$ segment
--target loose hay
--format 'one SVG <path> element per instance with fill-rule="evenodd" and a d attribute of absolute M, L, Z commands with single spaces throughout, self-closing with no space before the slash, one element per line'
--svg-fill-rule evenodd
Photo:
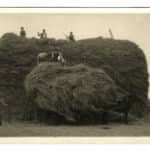
<path fill-rule="evenodd" d="M 31 73 L 27 76 L 25 84 L 26 89 L 31 95 L 36 93 L 35 100 L 37 104 L 41 109 L 45 109 L 51 111 L 53 111 L 59 115 L 63 116 L 67 120 L 75 122 L 85 122 L 96 121 L 100 120 L 100 115 L 103 109 L 108 109 L 112 105 L 113 105 L 117 102 L 116 87 L 113 81 L 103 70 L 99 69 L 95 69 L 88 67 L 84 65 L 78 65 L 70 67 L 63 67 L 58 64 L 46 63 L 42 63 L 33 69 Z M 94 117 L 99 116 L 99 119 Z"/>

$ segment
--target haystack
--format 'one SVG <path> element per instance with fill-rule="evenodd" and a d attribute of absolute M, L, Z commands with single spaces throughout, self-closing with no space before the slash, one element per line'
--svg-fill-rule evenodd
<path fill-rule="evenodd" d="M 27 99 L 23 84 L 26 76 L 33 68 L 37 63 L 37 55 L 42 52 L 48 52 L 53 51 L 53 47 L 57 47 L 61 49 L 64 57 L 68 64 L 69 65 L 76 65 L 82 63 L 90 67 L 97 69 L 102 69 L 115 81 L 116 85 L 120 87 L 131 94 L 133 94 L 147 104 L 148 98 L 148 75 L 147 64 L 145 56 L 142 49 L 137 45 L 131 41 L 125 40 L 114 39 L 98 38 L 85 39 L 74 42 L 74 43 L 63 40 L 50 39 L 46 42 L 44 42 L 39 39 L 33 38 L 29 38 L 23 39 L 15 34 L 13 33 L 5 33 L 0 39 L 0 89 L 6 96 L 10 95 L 7 101 L 8 105 L 15 113 L 10 112 L 10 115 L 13 115 L 16 119 L 19 114 L 19 118 L 24 118 L 23 114 L 28 114 L 27 109 L 32 110 L 32 106 L 25 100 Z M 144 105 L 138 104 L 134 108 L 136 114 L 143 114 Z"/>
<path fill-rule="evenodd" d="M 25 84 L 26 89 L 31 95 L 35 95 L 34 99 L 40 109 L 51 111 L 49 112 L 54 112 L 63 117 L 65 117 L 66 120 L 76 122 L 90 122 L 98 119 L 94 117 L 98 116 L 100 121 L 100 115 L 104 109 L 108 109 L 110 106 L 115 104 L 117 100 L 116 89 L 115 83 L 113 81 L 103 70 L 99 69 L 94 69 L 81 64 L 70 67 L 63 67 L 58 64 L 48 63 L 42 63 L 35 67 L 32 72 L 27 76 Z M 35 94 L 36 91 L 36 96 Z"/>

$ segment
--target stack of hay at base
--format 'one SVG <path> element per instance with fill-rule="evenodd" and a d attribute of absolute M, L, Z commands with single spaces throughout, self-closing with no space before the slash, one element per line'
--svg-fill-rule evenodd
<path fill-rule="evenodd" d="M 113 81 L 103 70 L 99 69 L 94 69 L 81 64 L 77 65 L 71 67 L 67 66 L 62 67 L 61 65 L 54 63 L 45 63 L 40 64 L 32 70 L 32 72 L 28 75 L 26 79 L 25 84 L 26 89 L 30 95 L 36 96 L 32 100 L 34 99 L 38 107 L 41 109 L 56 113 L 56 114 L 65 118 L 66 120 L 78 123 L 85 122 L 94 122 L 99 120 L 103 109 L 108 109 L 110 106 L 115 104 L 117 99 L 115 83 Z"/>

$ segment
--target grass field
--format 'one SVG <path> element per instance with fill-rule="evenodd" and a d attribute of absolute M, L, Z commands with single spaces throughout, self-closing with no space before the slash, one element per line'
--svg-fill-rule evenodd
<path fill-rule="evenodd" d="M 61 125 L 56 125 L 58 126 L 52 125 L 38 124 L 26 122 L 22 123 L 23 122 L 13 122 L 10 124 L 9 124 L 5 122 L 3 124 L 0 128 L 0 136 L 3 137 L 16 137 L 20 136 L 24 137 L 29 136 L 44 136 L 48 137 L 53 136 L 150 136 L 150 122 L 148 121 L 143 122 L 141 119 L 140 121 L 132 122 L 131 122 L 127 125 L 126 125 L 122 123 L 111 123 L 108 125 L 103 125 L 81 126 Z"/>

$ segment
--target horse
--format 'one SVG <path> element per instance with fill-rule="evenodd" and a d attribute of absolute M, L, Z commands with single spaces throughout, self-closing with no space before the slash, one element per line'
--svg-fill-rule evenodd
<path fill-rule="evenodd" d="M 110 107 L 110 108 L 104 109 L 103 108 L 102 115 L 102 120 L 103 124 L 107 124 L 108 123 L 108 119 L 109 111 L 111 109 L 113 111 L 121 113 L 124 113 L 124 120 L 125 124 L 128 124 L 128 116 L 129 112 L 131 109 L 133 105 L 134 104 L 138 102 L 138 103 L 142 103 L 143 105 L 144 101 L 143 103 L 140 98 L 134 95 L 130 94 L 125 96 L 121 99 L 123 100 L 118 100 L 116 104 L 114 104 L 111 106 Z"/>
<path fill-rule="evenodd" d="M 117 106 L 113 109 L 117 112 L 124 113 L 124 120 L 127 125 L 128 123 L 128 115 L 130 111 L 133 106 L 133 105 L 137 103 L 138 104 L 145 105 L 145 103 L 136 95 L 130 94 L 126 96 L 125 96 L 122 101 L 120 101 L 118 102 L 118 106 Z"/>

